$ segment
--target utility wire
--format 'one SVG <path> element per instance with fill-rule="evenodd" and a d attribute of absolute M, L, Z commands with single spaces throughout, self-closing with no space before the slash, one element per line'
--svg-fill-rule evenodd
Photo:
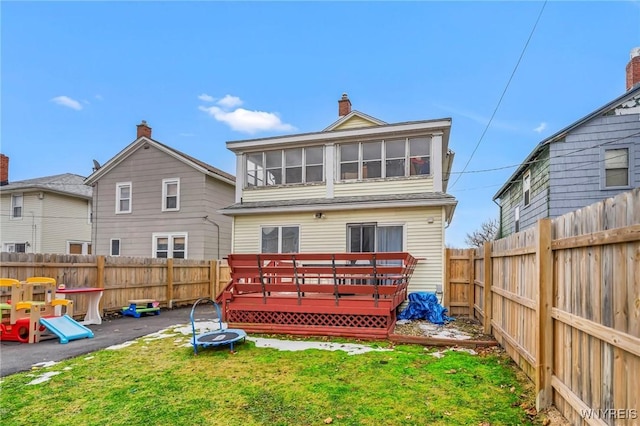
<path fill-rule="evenodd" d="M 475 147 L 465 165 L 462 171 L 452 185 L 450 189 L 454 187 L 466 169 L 480 145 L 492 122 L 498 110 L 510 84 L 516 72 L 530 42 L 547 3 L 547 0 L 545 0 L 527 40 L 522 50 L 519 58 L 514 68 L 502 93 L 496 106 Z"/>

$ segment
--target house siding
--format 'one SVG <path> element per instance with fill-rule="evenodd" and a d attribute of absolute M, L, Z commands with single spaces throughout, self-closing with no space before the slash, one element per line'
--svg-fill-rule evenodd
<path fill-rule="evenodd" d="M 120 256 L 149 257 L 154 255 L 152 234 L 157 233 L 184 233 L 188 234 L 187 247 L 187 257 L 193 259 L 211 258 L 216 255 L 215 240 L 215 226 L 204 220 L 205 216 L 216 222 L 220 219 L 220 228 L 229 228 L 229 224 L 221 215 L 217 214 L 215 208 L 233 203 L 234 197 L 233 186 L 218 181 L 219 185 L 230 186 L 230 190 L 213 191 L 214 184 L 209 185 L 205 174 L 149 144 L 149 149 L 140 148 L 123 159 L 118 165 L 101 177 L 94 187 L 94 205 L 95 226 L 94 230 L 95 254 L 110 254 L 110 240 L 114 238 L 121 239 Z M 162 211 L 162 180 L 168 178 L 180 178 L 180 211 Z M 116 186 L 118 182 L 132 182 L 132 212 L 128 214 L 115 214 Z M 222 234 L 231 231 L 221 229 L 221 253 L 228 253 L 230 246 L 227 239 L 222 239 Z"/>
<path fill-rule="evenodd" d="M 596 202 L 614 196 L 619 193 L 640 185 L 640 136 L 631 136 L 640 130 L 640 114 L 630 114 L 626 115 L 609 115 L 596 118 L 566 135 L 565 141 L 552 144 L 551 149 L 550 211 L 549 217 L 554 218 Z M 601 155 L 602 146 L 611 147 L 633 144 L 633 157 L 629 161 L 636 167 L 632 168 L 630 187 L 625 189 L 601 189 L 601 179 L 604 168 Z"/>
<path fill-rule="evenodd" d="M 67 253 L 67 242 L 71 241 L 76 242 L 91 243 L 91 225 L 89 221 L 88 210 L 88 206 L 89 200 L 76 198 L 53 193 L 45 193 L 43 201 L 43 215 L 41 228 L 41 243 L 39 252 L 44 253 Z"/>
<path fill-rule="evenodd" d="M 500 231 L 499 236 L 504 237 L 515 232 L 515 211 L 516 207 L 520 207 L 520 230 L 532 226 L 541 218 L 547 217 L 549 209 L 549 169 L 550 165 L 549 158 L 549 148 L 546 146 L 529 169 L 531 174 L 531 189 L 530 202 L 528 206 L 524 207 L 523 184 L 523 176 L 521 175 L 502 196 L 500 200 Z"/>
<path fill-rule="evenodd" d="M 218 241 L 218 228 L 209 222 L 205 222 L 203 235 L 204 239 L 204 259 L 221 259 L 227 256 L 231 252 L 232 240 L 232 228 L 233 218 L 215 213 L 221 209 L 228 206 L 230 202 L 233 202 L 235 195 L 235 188 L 233 185 L 225 184 L 211 177 L 207 177 L 204 195 L 204 201 L 208 218 L 218 224 L 220 235 Z"/>
<path fill-rule="evenodd" d="M 315 198 L 326 198 L 326 184 L 308 184 L 306 185 L 298 185 L 286 187 L 273 187 L 269 186 L 265 187 L 249 188 L 244 189 L 242 197 L 243 202 L 271 201 L 282 200 L 306 199 Z"/>
<path fill-rule="evenodd" d="M 42 243 L 41 239 L 41 235 L 43 211 L 43 200 L 39 200 L 37 196 L 38 192 L 23 192 L 23 214 L 21 219 L 11 219 L 11 206 L 12 194 L 3 194 L 0 198 L 1 232 L 0 236 L 1 240 L 0 250 L 4 250 L 4 243 L 23 243 L 28 241 L 32 247 L 27 248 L 26 252 L 40 252 Z"/>
<path fill-rule="evenodd" d="M 352 182 L 336 182 L 334 192 L 335 197 L 352 196 L 377 195 L 400 194 L 404 194 L 426 192 L 433 192 L 433 178 L 420 178 L 410 178 L 383 180 Z"/>
<path fill-rule="evenodd" d="M 369 127 L 375 126 L 376 124 L 370 121 L 358 116 L 354 116 L 349 119 L 332 130 L 343 130 L 356 128 Z"/>
<path fill-rule="evenodd" d="M 345 252 L 347 248 L 347 224 L 354 223 L 376 222 L 380 224 L 403 224 L 405 228 L 405 250 L 417 258 L 421 258 L 410 282 L 409 291 L 435 291 L 437 285 L 443 284 L 443 260 L 444 238 L 443 225 L 444 207 L 412 207 L 406 208 L 361 210 L 355 211 L 351 210 L 327 212 L 325 219 L 316 219 L 313 212 L 252 215 L 235 217 L 234 226 L 234 253 L 259 253 L 261 249 L 260 226 L 296 225 L 300 227 L 300 252 Z M 429 218 L 433 218 L 433 223 L 428 223 Z"/>

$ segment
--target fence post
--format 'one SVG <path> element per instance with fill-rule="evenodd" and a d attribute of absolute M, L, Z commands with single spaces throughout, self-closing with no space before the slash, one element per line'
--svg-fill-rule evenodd
<path fill-rule="evenodd" d="M 535 333 L 536 339 L 536 358 L 535 375 L 536 409 L 539 411 L 550 406 L 552 402 L 552 388 L 551 384 L 553 351 L 553 324 L 551 313 L 553 302 L 553 256 L 551 246 L 551 220 L 547 218 L 538 221 L 536 233 L 536 259 L 538 294 L 536 310 L 537 320 Z"/>
<path fill-rule="evenodd" d="M 469 272 L 469 287 L 468 292 L 469 314 L 468 314 L 471 319 L 475 318 L 474 303 L 475 305 L 475 272 L 474 268 L 475 262 L 475 249 L 468 249 L 469 257 L 469 266 L 468 270 Z"/>
<path fill-rule="evenodd" d="M 215 301 L 217 294 L 219 276 L 217 272 L 217 260 L 211 260 L 209 270 L 210 268 L 210 298 Z"/>
<path fill-rule="evenodd" d="M 484 333 L 488 335 L 491 334 L 492 306 L 492 260 L 491 256 L 492 250 L 492 242 L 488 241 L 484 243 L 484 293 L 483 301 L 484 319 Z"/>
<path fill-rule="evenodd" d="M 167 290 L 166 294 L 167 300 L 167 307 L 171 310 L 173 307 L 174 273 L 174 258 L 167 258 Z"/>
<path fill-rule="evenodd" d="M 105 256 L 101 256 L 97 256 L 96 261 L 96 287 L 105 289 Z M 102 313 L 103 309 L 104 297 L 101 297 L 99 303 L 99 312 Z"/>
<path fill-rule="evenodd" d="M 445 247 L 445 281 L 444 286 L 443 305 L 448 311 L 451 316 L 450 298 L 451 284 L 451 249 Z"/>

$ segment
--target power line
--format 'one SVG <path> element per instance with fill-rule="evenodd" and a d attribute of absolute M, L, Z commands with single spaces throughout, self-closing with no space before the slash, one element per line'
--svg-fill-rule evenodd
<path fill-rule="evenodd" d="M 476 145 L 462 171 L 451 186 L 451 190 L 454 187 L 466 169 L 480 145 L 494 118 L 498 110 L 510 84 L 521 61 L 532 38 L 547 2 L 547 0 L 545 0 L 527 40 L 522 50 L 519 58 L 513 70 L 503 91 L 495 108 Z"/>

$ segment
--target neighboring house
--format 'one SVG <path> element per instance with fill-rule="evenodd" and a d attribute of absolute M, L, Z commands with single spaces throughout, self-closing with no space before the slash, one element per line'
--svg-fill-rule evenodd
<path fill-rule="evenodd" d="M 420 259 L 410 284 L 409 291 L 433 291 L 444 282 L 444 241 L 446 224 L 450 224 L 457 201 L 445 192 L 454 154 L 448 148 L 451 119 L 404 122 L 389 124 L 352 109 L 346 93 L 339 102 L 339 119 L 321 132 L 259 139 L 227 142 L 227 147 L 237 155 L 236 203 L 221 211 L 234 219 L 233 253 L 284 253 L 405 251 Z"/>
<path fill-rule="evenodd" d="M 513 174 L 494 196 L 494 200 L 500 200 L 500 228 L 498 238 L 504 237 L 534 225 L 540 218 L 554 218 L 636 187 L 640 185 L 640 47 L 632 51 L 631 60 L 627 67 L 627 92 L 595 111 L 540 142 Z"/>
<path fill-rule="evenodd" d="M 231 219 L 216 212 L 234 200 L 235 177 L 227 173 L 152 139 L 150 127 L 143 121 L 137 128 L 137 139 L 101 167 L 96 162 L 94 171 L 84 182 L 93 187 L 94 224 L 92 234 L 96 254 L 115 256 L 168 258 L 215 259 L 226 257 L 231 247 Z"/>
<path fill-rule="evenodd" d="M 68 173 L 13 182 L 9 182 L 9 158 L 0 153 L 0 248 L 5 252 L 31 253 L 92 254 L 91 239 L 91 205 L 92 189 L 84 184 L 84 177 Z"/>

